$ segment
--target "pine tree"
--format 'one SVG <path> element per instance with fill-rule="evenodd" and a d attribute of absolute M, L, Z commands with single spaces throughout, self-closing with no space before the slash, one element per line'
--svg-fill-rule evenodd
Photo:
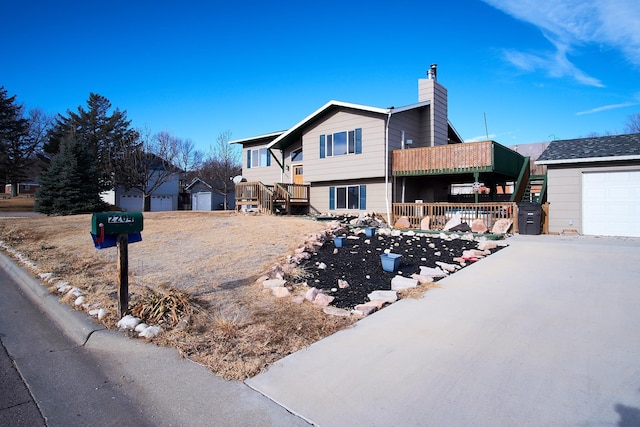
<path fill-rule="evenodd" d="M 15 103 L 16 96 L 8 97 L 7 92 L 4 87 L 0 87 L 0 178 L 2 181 L 0 184 L 11 183 L 15 191 L 17 191 L 17 185 L 20 180 L 24 178 L 22 170 L 33 153 L 32 149 L 26 149 L 30 146 L 28 138 L 29 132 L 29 121 L 22 116 L 23 108 Z"/>
<path fill-rule="evenodd" d="M 116 165 L 115 161 L 120 151 L 130 149 L 138 144 L 139 135 L 136 131 L 130 128 L 130 122 L 126 117 L 126 113 L 116 109 L 110 114 L 111 104 L 107 98 L 98 94 L 91 93 L 87 102 L 87 110 L 80 106 L 76 112 L 67 111 L 68 117 L 59 116 L 56 123 L 51 131 L 47 142 L 43 148 L 46 154 L 55 155 L 60 151 L 62 141 L 73 131 L 77 140 L 83 143 L 92 157 L 99 173 L 100 191 L 111 190 L 114 186 L 114 176 Z"/>
<path fill-rule="evenodd" d="M 49 169 L 40 176 L 40 187 L 36 194 L 35 210 L 48 215 L 57 214 L 66 215 L 93 212 L 102 210 L 107 207 L 100 197 L 100 186 L 99 181 L 100 175 L 94 162 L 94 158 L 86 144 L 76 138 L 75 133 L 71 133 L 61 141 L 60 152 L 51 161 Z"/>

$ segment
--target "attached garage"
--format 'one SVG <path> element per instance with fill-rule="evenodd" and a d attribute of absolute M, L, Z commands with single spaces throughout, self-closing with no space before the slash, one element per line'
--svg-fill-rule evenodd
<path fill-rule="evenodd" d="M 582 211 L 583 233 L 589 235 L 626 236 L 640 237 L 640 170 L 624 171 L 588 172 L 582 173 Z"/>
<path fill-rule="evenodd" d="M 163 211 L 170 211 L 175 210 L 173 207 L 173 197 L 169 196 L 151 196 L 150 205 L 150 209 L 152 212 Z"/>
<path fill-rule="evenodd" d="M 118 200 L 117 206 L 125 211 L 134 212 L 139 212 L 143 211 L 143 198 L 141 195 L 133 194 L 120 194 Z"/>
<path fill-rule="evenodd" d="M 552 141 L 535 164 L 546 165 L 548 169 L 547 199 L 549 203 L 549 233 L 561 233 L 567 230 L 574 230 L 581 234 L 590 235 L 640 237 L 640 133 L 600 137 Z"/>

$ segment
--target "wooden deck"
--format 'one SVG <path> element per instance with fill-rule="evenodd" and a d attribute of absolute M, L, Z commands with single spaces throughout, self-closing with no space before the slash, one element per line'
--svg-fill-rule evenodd
<path fill-rule="evenodd" d="M 263 213 L 272 214 L 279 210 L 283 211 L 287 214 L 291 214 L 293 206 L 309 206 L 309 185 L 292 184 L 284 183 L 276 183 L 273 185 L 266 185 L 261 182 L 242 182 L 237 184 L 235 190 L 236 210 L 241 210 L 249 208 L 257 208 L 259 212 Z"/>
<path fill-rule="evenodd" d="M 493 141 L 485 141 L 483 142 L 454 144 L 432 147 L 411 148 L 393 151 L 392 172 L 394 176 L 412 176 L 452 174 L 494 172 L 517 177 L 525 160 L 523 156 L 516 152 Z"/>

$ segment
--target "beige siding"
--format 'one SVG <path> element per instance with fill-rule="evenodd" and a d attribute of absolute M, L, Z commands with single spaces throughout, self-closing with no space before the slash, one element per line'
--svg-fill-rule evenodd
<path fill-rule="evenodd" d="M 345 214 L 349 213 L 357 215 L 362 212 L 375 212 L 386 216 L 386 204 L 385 200 L 386 196 L 384 179 L 376 179 L 374 180 L 357 180 L 345 182 L 343 181 L 322 183 L 317 185 L 313 184 L 310 189 L 310 195 L 311 211 L 315 213 L 322 213 Z M 329 210 L 329 188 L 333 186 L 346 186 L 348 185 L 366 185 L 366 209 L 359 211 L 353 211 L 341 209 Z M 391 203 L 391 183 L 388 187 L 389 195 L 389 203 Z"/>
<path fill-rule="evenodd" d="M 402 134 L 403 130 L 405 133 L 405 140 L 411 140 L 414 142 L 410 147 L 414 148 L 428 146 L 428 140 L 424 139 L 422 131 L 421 120 L 421 109 L 415 109 L 392 115 L 390 125 L 390 137 L 391 149 L 401 148 Z M 407 148 L 410 146 L 404 146 Z"/>
<path fill-rule="evenodd" d="M 378 114 L 361 112 L 357 114 L 347 110 L 339 110 L 317 125 L 306 130 L 303 136 L 304 164 L 305 168 L 304 175 L 305 182 L 319 182 L 333 180 L 345 180 L 380 177 L 384 177 L 385 141 L 385 127 L 386 117 Z M 357 128 L 362 128 L 362 153 L 323 158 L 319 157 L 319 147 L 320 135 L 352 130 Z"/>
<path fill-rule="evenodd" d="M 610 166 L 604 165 L 600 167 L 583 167 L 561 168 L 550 165 L 548 168 L 548 185 L 547 190 L 548 194 L 547 199 L 549 203 L 549 233 L 559 233 L 567 229 L 574 229 L 583 234 L 582 219 L 582 174 L 586 172 L 601 172 L 627 170 L 637 170 L 639 166 Z"/>
<path fill-rule="evenodd" d="M 447 90 L 434 79 L 419 79 L 418 83 L 419 87 L 419 102 L 431 101 L 430 120 L 430 140 L 434 146 L 448 144 L 448 99 Z"/>
<path fill-rule="evenodd" d="M 262 145 L 244 146 L 242 152 L 242 175 L 248 182 L 256 181 L 260 181 L 266 184 L 270 185 L 276 182 L 281 182 L 281 169 L 272 156 L 270 166 L 266 167 L 257 167 L 249 168 L 247 164 L 247 151 L 254 150 L 262 148 L 266 148 L 266 144 Z"/>
<path fill-rule="evenodd" d="M 547 199 L 550 204 L 549 209 L 549 232 L 554 233 L 561 232 L 566 229 L 575 229 L 581 232 L 581 169 L 548 169 L 548 194 Z"/>

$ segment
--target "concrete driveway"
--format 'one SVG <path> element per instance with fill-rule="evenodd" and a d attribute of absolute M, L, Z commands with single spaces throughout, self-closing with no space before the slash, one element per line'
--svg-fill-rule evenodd
<path fill-rule="evenodd" d="M 320 426 L 428 426 L 495 426 L 640 425 L 640 239 L 551 236 L 515 236 L 508 239 L 509 247 L 441 281 L 442 288 L 430 291 L 421 300 L 403 300 L 345 330 L 285 358 L 246 383 L 297 415 Z"/>

